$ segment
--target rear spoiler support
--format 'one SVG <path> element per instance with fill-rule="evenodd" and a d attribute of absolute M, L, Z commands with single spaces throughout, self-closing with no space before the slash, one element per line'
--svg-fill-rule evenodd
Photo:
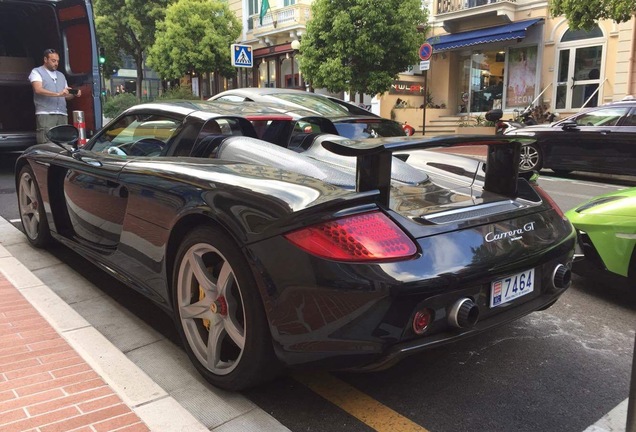
<path fill-rule="evenodd" d="M 356 191 L 361 192 L 378 190 L 380 195 L 380 203 L 388 206 L 390 197 L 392 153 L 396 151 L 410 151 L 444 147 L 488 145 L 484 190 L 513 198 L 517 197 L 517 180 L 519 173 L 520 150 L 522 143 L 531 143 L 535 140 L 525 138 L 476 135 L 455 135 L 423 139 L 383 138 L 364 141 L 354 141 L 345 139 L 323 141 L 322 145 L 328 150 L 339 155 L 357 157 L 356 178 Z"/>

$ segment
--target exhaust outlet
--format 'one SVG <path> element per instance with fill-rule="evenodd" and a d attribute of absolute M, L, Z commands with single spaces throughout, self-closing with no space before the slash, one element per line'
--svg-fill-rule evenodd
<path fill-rule="evenodd" d="M 479 307 L 469 298 L 463 298 L 455 302 L 449 313 L 448 319 L 451 326 L 458 328 L 468 328 L 472 327 L 477 323 L 479 314 Z"/>
<path fill-rule="evenodd" d="M 559 289 L 564 289 L 569 287 L 571 283 L 571 272 L 569 268 L 562 264 L 558 264 L 555 268 L 552 275 L 552 284 L 554 288 Z"/>

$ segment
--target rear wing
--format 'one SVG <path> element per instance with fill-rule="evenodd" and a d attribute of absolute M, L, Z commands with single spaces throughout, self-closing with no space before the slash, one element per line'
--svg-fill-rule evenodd
<path fill-rule="evenodd" d="M 335 154 L 357 158 L 356 173 L 356 191 L 361 192 L 378 190 L 380 195 L 380 202 L 385 205 L 389 205 L 392 155 L 394 151 L 405 151 L 422 150 L 440 147 L 488 145 L 484 190 L 513 198 L 517 196 L 517 181 L 519 174 L 520 149 L 522 143 L 532 143 L 536 140 L 524 138 L 476 135 L 454 135 L 429 138 L 408 139 L 402 138 L 383 138 L 364 141 L 340 140 L 330 140 L 322 142 L 323 147 Z"/>

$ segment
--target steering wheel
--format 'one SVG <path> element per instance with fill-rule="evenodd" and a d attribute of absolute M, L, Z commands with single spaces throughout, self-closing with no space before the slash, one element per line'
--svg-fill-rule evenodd
<path fill-rule="evenodd" d="M 588 122 L 587 121 L 586 126 L 593 126 L 595 125 L 591 122 Z"/>
<path fill-rule="evenodd" d="M 127 150 L 129 155 L 136 156 L 156 156 L 160 154 L 163 150 L 166 144 L 162 141 L 156 138 L 149 137 L 140 139 L 132 144 Z"/>
<path fill-rule="evenodd" d="M 117 146 L 111 146 L 113 147 L 108 147 L 105 152 L 106 153 L 110 155 L 125 156 L 127 156 L 127 153 L 121 148 Z"/>

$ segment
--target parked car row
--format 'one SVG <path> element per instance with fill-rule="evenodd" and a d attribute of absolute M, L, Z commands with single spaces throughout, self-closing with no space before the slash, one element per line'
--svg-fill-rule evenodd
<path fill-rule="evenodd" d="M 261 104 L 278 104 L 286 106 L 291 110 L 297 109 L 308 110 L 331 120 L 336 127 L 338 134 L 348 138 L 357 139 L 411 135 L 411 129 L 404 128 L 401 124 L 395 121 L 382 118 L 366 110 L 355 105 L 330 96 L 291 89 L 267 88 L 242 88 L 225 91 L 213 96 L 209 100 L 241 103 L 246 102 L 255 102 Z"/>
<path fill-rule="evenodd" d="M 198 371 L 214 385 L 235 391 L 273 378 L 282 368 L 312 365 L 330 369 L 379 370 L 393 365 L 404 356 L 482 332 L 552 305 L 569 287 L 576 235 L 572 225 L 538 185 L 517 175 L 518 140 L 505 137 L 460 136 L 416 139 L 403 136 L 357 141 L 336 134 L 334 122 L 310 112 L 251 102 L 240 103 L 185 101 L 135 106 L 117 117 L 80 148 L 75 144 L 79 133 L 73 126 L 60 126 L 49 132 L 50 143 L 30 147 L 17 161 L 15 177 L 24 232 L 33 245 L 43 247 L 53 239 L 76 251 L 160 305 L 173 318 L 186 351 Z M 429 151 L 436 146 L 488 145 L 493 159 L 487 164 L 475 159 Z"/>
<path fill-rule="evenodd" d="M 291 103 L 246 100 L 229 102 L 221 96 L 212 102 L 180 101 L 139 105 L 120 114 L 82 147 L 77 146 L 78 131 L 71 125 L 51 129 L 49 143 L 31 147 L 17 160 L 15 177 L 24 232 L 33 246 L 44 247 L 53 239 L 91 259 L 95 264 L 156 302 L 173 318 L 186 351 L 198 371 L 214 385 L 235 391 L 272 379 L 282 368 L 313 364 L 330 369 L 377 370 L 392 366 L 404 356 L 484 331 L 554 304 L 569 286 L 577 238 L 588 258 L 596 254 L 600 266 L 628 277 L 634 276 L 634 193 L 611 194 L 569 212 L 577 230 L 536 182 L 520 176 L 517 158 L 524 146 L 538 146 L 531 136 L 459 136 L 417 138 L 381 133 L 384 119 L 368 114 L 322 114 L 317 107 L 333 103 L 328 97 L 316 96 L 316 104 L 306 107 L 290 96 Z M 488 163 L 462 156 L 429 151 L 434 148 L 486 144 L 489 148 Z M 625 228 L 608 233 L 598 224 Z M 363 124 L 364 133 L 342 127 Z M 621 252 L 617 254 L 609 242 L 615 241 Z"/>

